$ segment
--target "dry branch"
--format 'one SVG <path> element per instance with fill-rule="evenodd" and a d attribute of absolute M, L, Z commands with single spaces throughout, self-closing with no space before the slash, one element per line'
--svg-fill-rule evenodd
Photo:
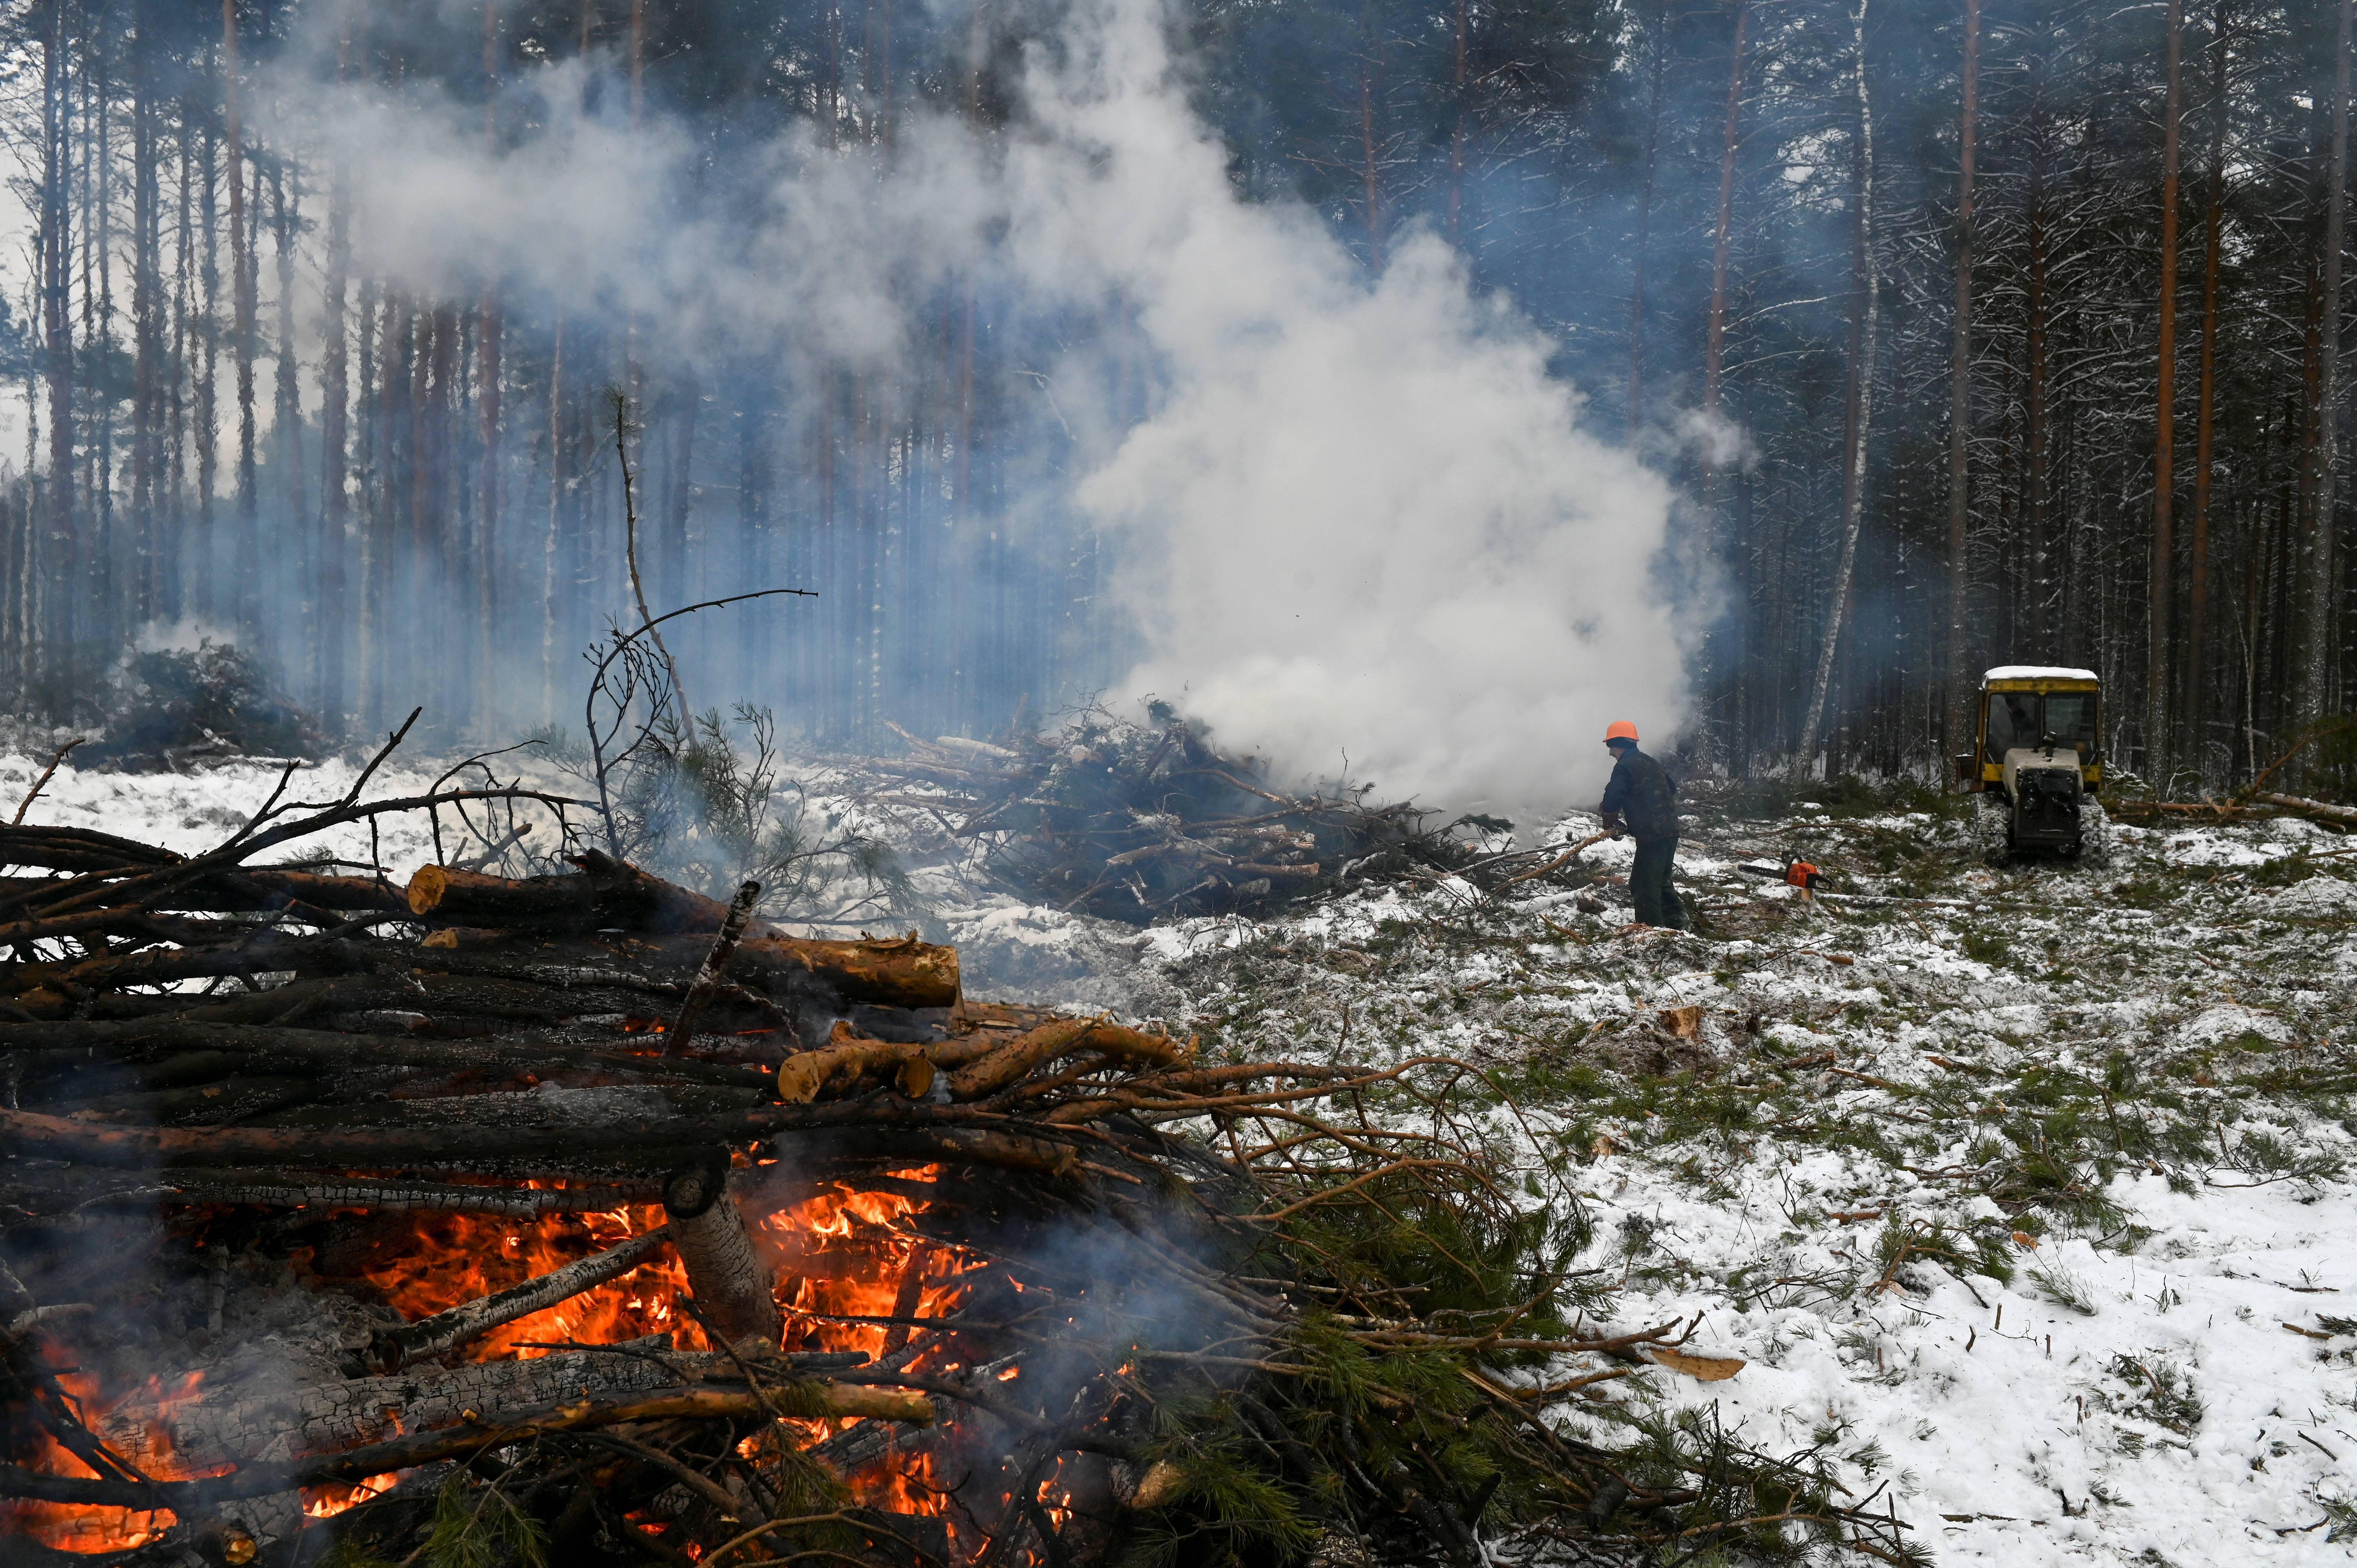
<path fill-rule="evenodd" d="M 1508 876 L 1492 892 L 1501 891 L 1505 887 L 1545 875 L 1574 861 L 1587 848 L 1612 835 L 1608 832 L 1598 832 L 1571 845 L 1557 856 L 1540 866 Z"/>
<path fill-rule="evenodd" d="M 691 1039 L 701 1014 L 710 1004 L 743 936 L 761 891 L 760 883 L 749 880 L 743 883 L 726 913 L 711 948 L 701 965 L 665 1040 L 665 1055 L 680 1049 Z"/>

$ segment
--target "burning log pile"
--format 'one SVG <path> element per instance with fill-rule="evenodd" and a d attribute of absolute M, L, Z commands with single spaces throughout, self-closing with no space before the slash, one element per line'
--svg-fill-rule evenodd
<path fill-rule="evenodd" d="M 726 907 L 587 851 L 569 873 L 513 880 L 431 865 L 407 881 L 258 862 L 280 846 L 390 812 L 499 801 L 564 816 L 571 801 L 515 787 L 364 802 L 366 775 L 338 801 L 269 805 L 226 843 L 192 856 L 79 829 L 0 827 L 8 961 L 0 965 L 0 1563 L 1086 1563 L 1150 1544 L 1275 1563 L 1333 1533 L 1386 1557 L 1476 1563 L 1487 1540 L 1761 1542 L 1792 1526 L 1898 1561 L 1898 1525 L 1835 1496 L 1813 1459 L 1770 1460 L 1666 1426 L 1627 1453 L 1593 1445 L 1537 1412 L 1631 1366 L 1558 1378 L 1577 1352 L 1641 1363 L 1676 1326 L 1581 1330 L 1577 1199 L 1537 1210 L 1511 1199 L 1480 1132 L 1500 1103 L 1462 1064 L 1423 1060 L 1387 1069 L 1208 1059 L 1177 1036 L 963 998 L 954 952 L 914 940 L 798 940 L 755 919 L 756 886 Z"/>
<path fill-rule="evenodd" d="M 1050 738 L 1018 731 L 1000 745 L 946 736 L 930 743 L 900 730 L 908 755 L 878 764 L 887 774 L 935 791 L 883 796 L 885 801 L 939 812 L 956 836 L 976 842 L 990 870 L 1012 891 L 1061 908 L 1139 924 L 1158 917 L 1262 911 L 1369 879 L 1448 874 L 1473 858 L 1472 848 L 1454 829 L 1505 826 L 1472 817 L 1437 830 L 1425 826 L 1428 813 L 1407 804 L 1370 805 L 1365 791 L 1289 794 L 1267 787 L 1256 760 L 1222 754 L 1168 708 L 1155 703 L 1152 725 L 1137 725 L 1092 711 Z"/>

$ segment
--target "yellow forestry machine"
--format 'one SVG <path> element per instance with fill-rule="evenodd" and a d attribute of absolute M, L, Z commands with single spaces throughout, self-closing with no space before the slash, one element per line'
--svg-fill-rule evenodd
<path fill-rule="evenodd" d="M 2101 693 L 2099 677 L 2086 669 L 2004 665 L 1986 671 L 1978 697 L 1975 749 L 1955 757 L 1958 777 L 1969 790 L 1979 793 L 1979 834 L 1992 859 L 2035 850 L 2095 865 L 2109 859 L 2108 821 L 2096 796 L 2103 783 L 2103 764 L 2097 746 Z"/>

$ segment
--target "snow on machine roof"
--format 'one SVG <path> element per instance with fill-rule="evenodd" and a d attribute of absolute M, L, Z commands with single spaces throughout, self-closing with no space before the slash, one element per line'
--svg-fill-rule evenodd
<path fill-rule="evenodd" d="M 2100 679 L 2095 672 L 2087 669 L 2018 665 L 1990 668 L 1984 674 L 1984 683 L 2001 681 L 2040 680 L 2075 680 L 2093 682 Z"/>

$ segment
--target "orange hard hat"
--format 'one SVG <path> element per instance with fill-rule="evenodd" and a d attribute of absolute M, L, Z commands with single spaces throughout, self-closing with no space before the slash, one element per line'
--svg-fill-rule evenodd
<path fill-rule="evenodd" d="M 1631 721 L 1621 720 L 1609 725 L 1605 735 L 1606 744 L 1617 739 L 1624 739 L 1635 744 L 1640 738 L 1635 725 Z"/>

